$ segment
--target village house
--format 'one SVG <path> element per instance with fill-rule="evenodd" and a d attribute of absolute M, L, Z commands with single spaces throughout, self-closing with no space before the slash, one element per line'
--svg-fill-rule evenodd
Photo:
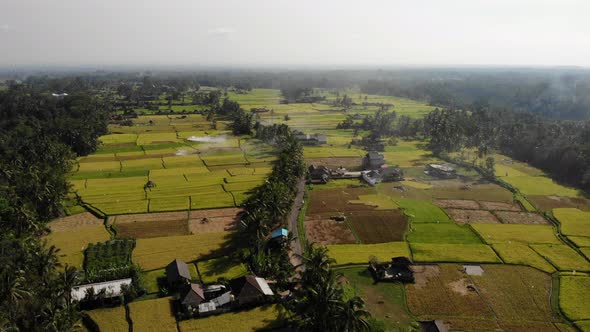
<path fill-rule="evenodd" d="M 310 165 L 308 169 L 309 178 L 309 182 L 313 184 L 323 184 L 327 183 L 330 179 L 330 170 L 325 166 L 320 166 Z"/>
<path fill-rule="evenodd" d="M 369 269 L 375 281 L 410 282 L 414 282 L 413 272 L 410 267 L 411 261 L 406 257 L 394 257 L 391 262 L 383 263 L 369 262 Z"/>
<path fill-rule="evenodd" d="M 372 170 L 377 169 L 384 165 L 385 163 L 384 156 L 375 151 L 371 151 L 367 153 L 363 159 L 363 166 L 365 170 Z"/>
<path fill-rule="evenodd" d="M 111 298 L 116 297 L 122 295 L 124 287 L 131 287 L 132 281 L 131 277 L 130 278 L 122 279 L 84 285 L 74 286 L 71 291 L 71 301 L 81 301 L 85 299 L 88 294 L 101 294 L 105 298 Z"/>
<path fill-rule="evenodd" d="M 420 326 L 422 332 L 448 332 L 449 328 L 446 326 L 442 320 L 431 320 L 429 321 L 421 321 L 419 322 Z"/>
<path fill-rule="evenodd" d="M 205 295 L 203 289 L 200 284 L 191 283 L 190 285 L 185 287 L 185 288 L 181 294 L 180 298 L 180 302 L 185 312 L 189 314 L 193 314 L 198 311 L 198 307 L 201 303 L 205 301 Z"/>
<path fill-rule="evenodd" d="M 189 270 L 187 264 L 182 261 L 176 259 L 166 266 L 166 276 L 168 283 L 169 287 L 174 288 L 172 289 L 177 289 L 181 286 L 185 285 L 190 284 L 192 278 Z"/>
<path fill-rule="evenodd" d="M 316 146 L 318 145 L 327 144 L 327 136 L 323 134 L 311 134 L 313 135 L 303 133 L 303 132 L 295 130 L 293 133 L 295 138 L 299 141 L 304 145 L 312 145 Z"/>
<path fill-rule="evenodd" d="M 253 275 L 248 275 L 231 281 L 230 286 L 234 295 L 235 295 L 237 301 L 240 306 L 248 304 L 253 304 L 263 302 L 266 297 L 274 295 L 273 291 L 269 287 L 268 283 L 265 279 L 257 277 Z"/>
<path fill-rule="evenodd" d="M 198 316 L 202 317 L 218 313 L 229 311 L 234 300 L 234 298 L 230 291 L 223 285 L 212 285 L 204 287 L 199 284 L 192 283 L 181 293 L 180 302 L 185 314 L 192 316 Z"/>
<path fill-rule="evenodd" d="M 382 179 L 382 182 L 386 182 L 401 181 L 403 180 L 403 172 L 401 169 L 393 167 L 384 167 L 379 170 L 379 173 Z"/>
<path fill-rule="evenodd" d="M 425 174 L 436 177 L 440 178 L 449 179 L 457 177 L 456 170 L 452 167 L 448 165 L 434 164 L 428 164 L 424 172 Z"/>

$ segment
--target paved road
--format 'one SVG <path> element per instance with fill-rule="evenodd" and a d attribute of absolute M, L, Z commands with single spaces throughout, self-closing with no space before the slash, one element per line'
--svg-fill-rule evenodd
<path fill-rule="evenodd" d="M 303 205 L 303 201 L 305 190 L 305 179 L 301 178 L 297 185 L 297 193 L 289 216 L 288 225 L 289 230 L 295 238 L 290 245 L 291 249 L 290 254 L 291 263 L 295 266 L 300 265 L 302 261 L 300 257 L 303 252 L 299 238 L 298 227 L 298 219 L 299 213 Z M 302 266 L 298 270 L 303 271 L 305 266 Z"/>

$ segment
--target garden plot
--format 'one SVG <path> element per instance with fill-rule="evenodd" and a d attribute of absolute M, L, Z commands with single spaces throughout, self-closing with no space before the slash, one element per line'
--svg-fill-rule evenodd
<path fill-rule="evenodd" d="M 438 206 L 444 208 L 464 209 L 468 209 L 477 210 L 481 208 L 477 201 L 470 200 L 448 200 L 438 199 L 433 202 Z"/>
<path fill-rule="evenodd" d="M 536 213 L 528 212 L 523 212 L 501 211 L 496 211 L 495 213 L 500 219 L 503 223 L 508 224 L 517 224 L 540 225 L 546 225 L 551 224 L 547 220 L 540 215 Z"/>
<path fill-rule="evenodd" d="M 565 315 L 571 320 L 590 320 L 590 277 L 584 276 L 561 276 L 560 281 L 559 304 Z"/>
<path fill-rule="evenodd" d="M 561 232 L 566 235 L 583 236 L 590 237 L 590 212 L 585 212 L 578 209 L 568 208 L 557 208 L 552 210 L 554 215 L 558 220 L 561 224 Z"/>
<path fill-rule="evenodd" d="M 548 261 L 560 271 L 590 271 L 590 263 L 569 246 L 560 244 L 546 244 L 544 245 L 531 245 L 531 248 Z"/>
<path fill-rule="evenodd" d="M 498 211 L 521 211 L 521 209 L 519 205 L 514 203 L 498 202 L 484 201 L 479 201 L 479 203 L 482 207 L 483 208 L 487 210 Z"/>
<path fill-rule="evenodd" d="M 488 245 L 478 244 L 450 244 L 428 243 L 412 243 L 410 246 L 414 261 L 419 262 L 453 262 L 476 263 L 501 263 L 500 259 Z"/>
<path fill-rule="evenodd" d="M 346 223 L 327 219 L 322 220 L 306 221 L 305 226 L 306 237 L 309 242 L 313 242 L 321 245 L 340 244 L 351 244 L 356 243 L 356 238 Z"/>
<path fill-rule="evenodd" d="M 136 301 L 129 304 L 129 314 L 132 322 L 133 330 L 138 331 L 164 331 L 177 332 L 176 320 L 174 314 L 173 299 L 169 297 L 159 299 L 140 301 Z"/>
<path fill-rule="evenodd" d="M 362 242 L 367 244 L 400 241 L 404 241 L 404 234 L 407 228 L 407 223 L 406 219 L 400 210 L 386 210 L 364 211 L 349 211 L 345 213 L 348 221 Z"/>
<path fill-rule="evenodd" d="M 466 224 L 474 224 L 483 223 L 496 224 L 500 223 L 496 217 L 489 211 L 485 210 L 476 210 L 454 209 L 446 209 L 447 213 L 451 216 L 452 219 L 459 223 Z"/>
<path fill-rule="evenodd" d="M 138 239 L 136 246 L 133 252 L 133 262 L 140 265 L 145 270 L 152 270 L 162 268 L 169 264 L 172 260 L 177 259 L 187 262 L 203 259 L 214 253 L 220 256 L 231 251 L 230 243 L 232 234 L 227 232 L 222 233 L 212 233 L 178 236 L 173 236 L 144 239 Z"/>
<path fill-rule="evenodd" d="M 410 253 L 406 242 L 388 242 L 390 243 L 370 244 L 346 244 L 328 245 L 329 255 L 336 260 L 336 265 L 361 264 L 368 264 L 369 260 L 373 257 L 382 262 L 390 261 L 392 257 L 404 256 L 405 257 L 410 257 Z"/>
<path fill-rule="evenodd" d="M 534 225 L 504 224 L 496 225 L 490 224 L 474 224 L 472 226 L 488 244 L 502 243 L 519 242 L 528 244 L 532 243 L 541 244 L 559 244 L 561 243 L 555 234 L 555 231 L 552 226 L 546 225 Z"/>
<path fill-rule="evenodd" d="M 278 328 L 284 324 L 286 318 L 281 316 L 281 311 L 277 305 L 266 305 L 264 306 L 246 310 L 229 312 L 224 314 L 198 319 L 183 320 L 179 324 L 180 332 L 200 332 L 223 331 L 246 331 L 271 330 L 274 328 Z"/>
<path fill-rule="evenodd" d="M 97 309 L 85 312 L 84 314 L 87 315 L 92 322 L 97 327 L 99 331 L 128 332 L 130 328 L 128 323 L 126 319 L 126 312 L 124 306 L 120 306 L 112 308 L 105 308 Z"/>

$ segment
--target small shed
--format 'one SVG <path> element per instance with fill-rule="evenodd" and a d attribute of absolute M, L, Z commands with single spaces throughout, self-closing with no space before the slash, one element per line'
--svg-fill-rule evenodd
<path fill-rule="evenodd" d="M 247 276 L 232 280 L 231 284 L 232 292 L 236 295 L 239 305 L 241 305 L 263 301 L 265 297 L 274 295 L 267 282 L 264 278 L 260 278 L 253 275 Z"/>
<path fill-rule="evenodd" d="M 442 321 L 440 320 L 432 320 L 428 321 L 421 321 L 419 322 L 420 326 L 422 332 L 448 332 L 449 330 L 448 326 Z"/>
<path fill-rule="evenodd" d="M 192 278 L 189 270 L 187 264 L 182 261 L 176 259 L 166 266 L 166 275 L 169 286 L 177 286 L 181 284 L 189 284 Z"/>
<path fill-rule="evenodd" d="M 274 240 L 286 240 L 288 236 L 288 230 L 284 228 L 274 230 L 271 234 L 271 239 Z"/>
<path fill-rule="evenodd" d="M 377 169 L 384 165 L 385 164 L 385 160 L 383 155 L 375 151 L 371 151 L 367 153 L 363 159 L 363 166 L 366 170 L 370 170 Z"/>

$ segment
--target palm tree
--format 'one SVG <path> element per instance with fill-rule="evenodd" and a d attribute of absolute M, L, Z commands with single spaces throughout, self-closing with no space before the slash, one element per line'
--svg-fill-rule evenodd
<path fill-rule="evenodd" d="M 370 331 L 370 325 L 367 319 L 370 315 L 370 313 L 364 309 L 365 305 L 364 301 L 360 297 L 356 296 L 343 303 L 340 311 L 338 320 L 342 325 L 341 331 L 347 332 Z"/>

